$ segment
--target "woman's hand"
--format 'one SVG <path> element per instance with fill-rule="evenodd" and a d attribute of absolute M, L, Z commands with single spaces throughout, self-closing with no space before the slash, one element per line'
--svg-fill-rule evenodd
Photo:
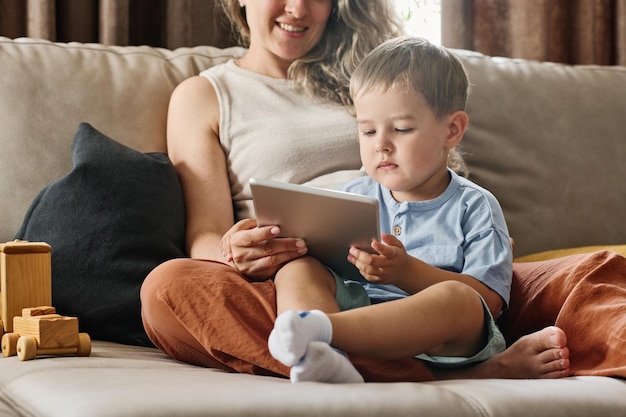
<path fill-rule="evenodd" d="M 410 258 L 403 245 L 398 239 L 389 234 L 382 234 L 382 243 L 376 240 L 372 241 L 371 247 L 378 253 L 372 254 L 354 247 L 350 248 L 348 260 L 357 267 L 364 278 L 373 283 L 392 285 L 397 285 L 401 279 L 407 276 L 407 271 L 410 262 Z"/>
<path fill-rule="evenodd" d="M 238 222 L 227 231 L 223 236 L 220 243 L 220 249 L 227 262 L 229 262 L 238 270 L 249 278 L 255 281 L 261 281 L 271 278 L 284 263 L 306 254 L 307 250 L 306 244 L 302 239 L 290 238 L 278 238 L 280 231 L 279 226 L 271 226 L 257 227 L 256 219 L 245 219 Z"/>

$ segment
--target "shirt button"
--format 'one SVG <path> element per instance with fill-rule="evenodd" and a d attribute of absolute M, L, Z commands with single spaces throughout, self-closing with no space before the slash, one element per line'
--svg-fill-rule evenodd
<path fill-rule="evenodd" d="M 394 235 L 397 236 L 401 235 L 402 231 L 402 230 L 401 226 L 394 226 L 393 231 Z"/>

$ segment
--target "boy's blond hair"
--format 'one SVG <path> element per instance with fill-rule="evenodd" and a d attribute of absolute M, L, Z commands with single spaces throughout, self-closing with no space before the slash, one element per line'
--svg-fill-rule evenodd
<path fill-rule="evenodd" d="M 350 93 L 353 98 L 375 89 L 388 90 L 394 88 L 405 88 L 414 90 L 422 95 L 438 120 L 454 112 L 465 109 L 469 91 L 469 80 L 461 62 L 455 55 L 445 48 L 431 43 L 425 39 L 411 36 L 404 36 L 391 39 L 378 46 L 367 55 L 353 73 L 350 84 Z M 465 162 L 456 149 L 451 149 L 449 156 L 448 166 L 461 175 L 467 176 L 468 172 Z"/>

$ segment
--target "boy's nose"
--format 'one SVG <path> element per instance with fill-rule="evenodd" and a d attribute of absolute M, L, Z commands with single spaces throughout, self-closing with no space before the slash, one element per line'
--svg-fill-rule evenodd
<path fill-rule="evenodd" d="M 376 152 L 383 152 L 385 153 L 390 151 L 390 148 L 388 140 L 387 142 L 383 137 L 376 142 L 376 144 L 375 148 Z"/>

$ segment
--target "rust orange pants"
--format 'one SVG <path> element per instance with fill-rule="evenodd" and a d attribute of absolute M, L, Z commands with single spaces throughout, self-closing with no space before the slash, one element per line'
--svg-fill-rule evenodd
<path fill-rule="evenodd" d="M 184 362 L 231 371 L 254 374 L 288 376 L 289 370 L 270 355 L 267 348 L 267 340 L 276 316 L 276 298 L 273 280 L 251 283 L 228 265 L 216 262 L 188 259 L 175 259 L 158 266 L 145 280 L 141 292 L 143 321 L 148 335 L 156 346 L 169 355 Z M 611 252 L 599 252 L 591 254 L 574 255 L 549 261 L 515 264 L 510 307 L 499 320 L 499 324 L 509 343 L 524 335 L 554 324 L 566 331 L 570 351 L 571 369 L 580 375 L 602 375 L 626 377 L 626 258 Z M 422 362 L 411 358 L 393 361 L 351 356 L 351 360 L 367 381 L 432 381 L 435 377 Z"/>

